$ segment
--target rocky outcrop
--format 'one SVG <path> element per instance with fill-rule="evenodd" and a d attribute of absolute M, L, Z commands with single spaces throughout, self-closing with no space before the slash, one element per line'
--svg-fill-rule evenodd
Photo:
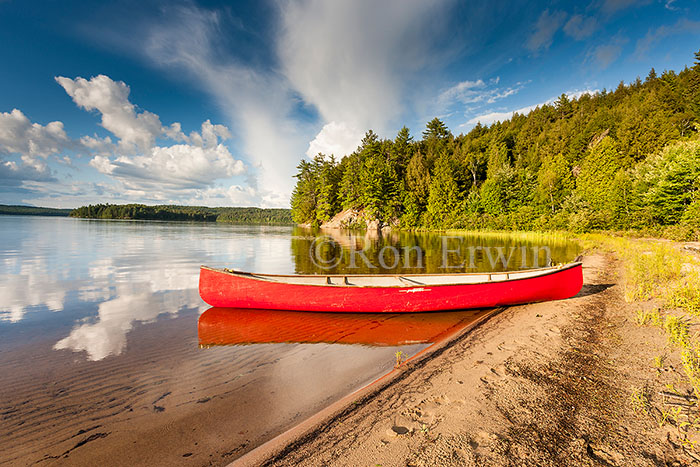
<path fill-rule="evenodd" d="M 363 210 L 351 209 L 346 209 L 337 214 L 329 221 L 322 224 L 320 228 L 327 229 L 342 229 L 365 228 L 368 230 L 383 230 L 398 226 L 398 219 L 392 219 L 388 222 L 383 222 L 368 216 Z"/>

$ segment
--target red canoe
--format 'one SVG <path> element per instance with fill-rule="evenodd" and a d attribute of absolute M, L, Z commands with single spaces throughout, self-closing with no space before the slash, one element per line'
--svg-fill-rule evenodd
<path fill-rule="evenodd" d="M 417 312 L 483 308 L 569 298 L 580 292 L 583 281 L 581 263 L 576 262 L 564 266 L 513 272 L 452 274 L 372 275 L 275 275 L 247 273 L 201 266 L 199 288 L 201 298 L 212 307 L 224 307 L 326 312 Z"/>

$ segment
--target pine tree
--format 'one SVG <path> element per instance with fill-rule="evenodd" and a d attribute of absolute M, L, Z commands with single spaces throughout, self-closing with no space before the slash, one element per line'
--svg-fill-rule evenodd
<path fill-rule="evenodd" d="M 614 227 L 615 215 L 616 194 L 611 184 L 618 172 L 629 166 L 629 161 L 627 157 L 620 153 L 618 145 L 612 137 L 606 136 L 593 148 L 583 161 L 580 173 L 576 180 L 576 191 L 581 197 L 595 211 L 601 213 L 605 223 L 605 227 Z"/>
<path fill-rule="evenodd" d="M 559 114 L 559 118 L 567 118 L 571 115 L 572 111 L 572 106 L 571 102 L 566 94 L 562 93 L 561 95 L 554 104 L 555 108 Z"/>
<path fill-rule="evenodd" d="M 408 163 L 412 155 L 412 143 L 413 139 L 408 128 L 404 125 L 398 133 L 391 147 L 390 153 L 391 155 L 391 162 L 399 178 L 403 178 L 406 166 Z"/>
<path fill-rule="evenodd" d="M 426 130 L 423 131 L 423 136 L 424 140 L 438 139 L 438 140 L 450 138 L 451 134 L 446 125 L 438 118 L 436 117 L 426 124 Z"/>
<path fill-rule="evenodd" d="M 447 148 L 448 142 L 452 139 L 452 135 L 443 122 L 437 118 L 435 118 L 427 123 L 426 128 L 423 132 L 423 137 L 422 146 L 429 165 L 432 166 L 434 162 Z"/>
<path fill-rule="evenodd" d="M 540 202 L 548 206 L 552 215 L 556 212 L 570 192 L 573 182 L 570 169 L 561 153 L 555 156 L 545 158 L 541 167 L 538 173 L 538 186 L 537 190 Z"/>
<path fill-rule="evenodd" d="M 656 80 L 658 78 L 655 69 L 652 67 L 650 70 L 645 82 L 652 82 Z"/>
<path fill-rule="evenodd" d="M 297 167 L 298 172 L 295 176 L 297 179 L 297 183 L 291 197 L 292 214 L 294 222 L 302 224 L 307 223 L 311 224 L 316 223 L 316 190 L 314 176 L 314 169 L 313 164 L 303 159 Z"/>
<path fill-rule="evenodd" d="M 406 172 L 406 182 L 407 188 L 414 196 L 416 204 L 422 208 L 427 204 L 428 197 L 431 178 L 426 157 L 418 150 L 412 157 L 408 164 Z"/>
<path fill-rule="evenodd" d="M 461 196 L 454 175 L 454 169 L 450 160 L 447 154 L 443 154 L 437 161 L 433 175 L 431 179 L 427 207 L 427 213 L 429 221 L 432 227 L 452 227 L 461 214 Z"/>
<path fill-rule="evenodd" d="M 679 221 L 687 207 L 692 203 L 700 199 L 700 140 L 677 143 L 668 147 L 658 155 L 651 158 L 645 165 L 640 168 L 639 181 L 637 185 L 637 190 L 646 205 L 650 208 L 651 214 L 656 221 L 663 225 L 673 224 Z"/>
<path fill-rule="evenodd" d="M 339 212 L 339 206 L 338 197 L 341 174 L 334 157 L 327 158 L 320 153 L 314 160 L 317 168 L 316 193 L 316 220 L 320 223 L 330 220 L 333 216 Z"/>

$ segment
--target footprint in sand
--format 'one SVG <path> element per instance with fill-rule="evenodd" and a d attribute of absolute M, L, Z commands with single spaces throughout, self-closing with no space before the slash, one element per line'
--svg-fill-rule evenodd
<path fill-rule="evenodd" d="M 502 364 L 495 367 L 490 368 L 490 373 L 500 378 L 502 378 L 506 373 L 506 369 L 505 365 Z"/>
<path fill-rule="evenodd" d="M 389 428 L 385 430 L 385 435 L 382 439 L 392 441 L 398 437 L 407 435 L 412 432 L 411 425 L 413 425 L 413 421 L 408 417 L 402 414 L 394 416 L 390 423 Z"/>

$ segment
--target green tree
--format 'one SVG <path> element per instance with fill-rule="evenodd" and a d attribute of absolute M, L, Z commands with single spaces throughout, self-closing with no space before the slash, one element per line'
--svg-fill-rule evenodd
<path fill-rule="evenodd" d="M 406 181 L 407 189 L 413 194 L 415 201 L 419 207 L 424 207 L 427 203 L 429 193 L 431 176 L 430 175 L 427 159 L 421 151 L 417 151 L 412 157 L 408 164 L 406 172 Z"/>
<path fill-rule="evenodd" d="M 340 204 L 338 198 L 339 186 L 341 179 L 341 173 L 334 157 L 327 158 L 321 154 L 315 156 L 314 163 L 316 167 L 317 178 L 315 182 L 316 188 L 316 209 L 315 218 L 320 223 L 328 221 L 340 211 Z"/>
<path fill-rule="evenodd" d="M 626 168 L 630 165 L 629 159 L 620 153 L 618 145 L 612 137 L 606 136 L 598 144 L 594 146 L 584 160 L 579 174 L 576 180 L 576 191 L 581 197 L 593 210 L 602 214 L 605 227 L 613 226 L 615 222 L 616 206 L 616 193 L 611 183 L 615 178 L 618 172 Z"/>
<path fill-rule="evenodd" d="M 561 206 L 565 198 L 569 195 L 573 185 L 573 179 L 570 168 L 561 153 L 554 156 L 544 158 L 542 165 L 538 173 L 538 180 L 537 193 L 540 203 L 547 204 L 553 215 Z"/>
<path fill-rule="evenodd" d="M 639 169 L 637 191 L 655 222 L 663 225 L 674 224 L 679 222 L 688 206 L 700 199 L 700 140 L 677 143 L 666 148 L 658 155 L 652 158 Z"/>
<path fill-rule="evenodd" d="M 427 213 L 429 225 L 433 227 L 452 227 L 461 214 L 462 208 L 462 200 L 454 174 L 454 168 L 451 160 L 447 154 L 443 154 L 437 161 L 430 184 L 427 208 Z"/>

